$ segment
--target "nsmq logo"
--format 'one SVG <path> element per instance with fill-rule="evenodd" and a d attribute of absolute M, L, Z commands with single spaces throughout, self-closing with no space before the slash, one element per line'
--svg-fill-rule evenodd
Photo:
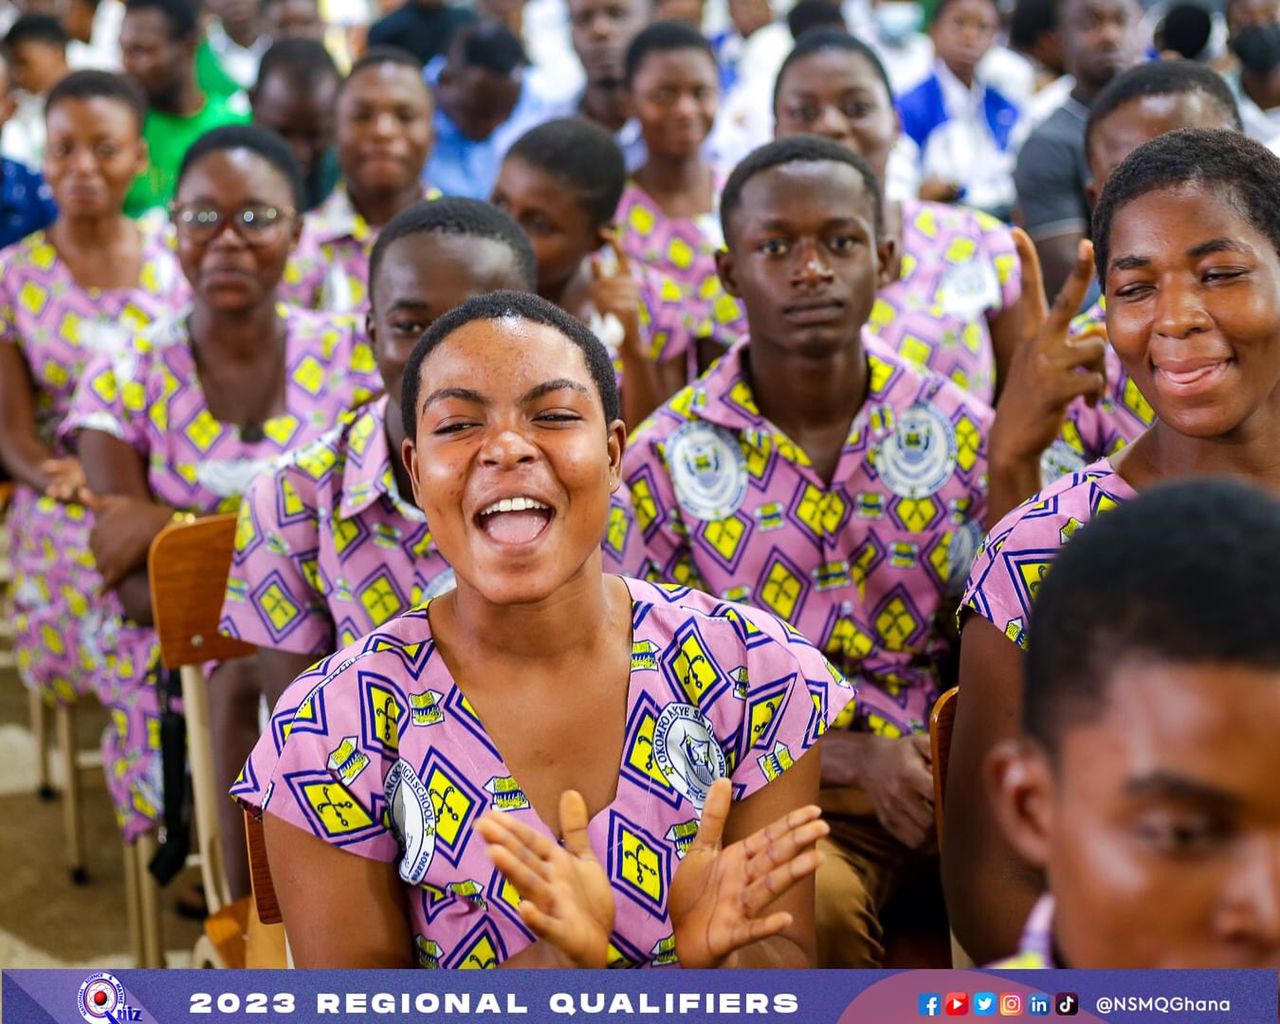
<path fill-rule="evenodd" d="M 97 972 L 86 979 L 80 987 L 77 1001 L 80 1014 L 88 1024 L 123 1024 L 127 1022 L 141 1022 L 143 1018 L 140 1009 L 127 1005 L 124 987 L 115 976 L 107 972 Z"/>

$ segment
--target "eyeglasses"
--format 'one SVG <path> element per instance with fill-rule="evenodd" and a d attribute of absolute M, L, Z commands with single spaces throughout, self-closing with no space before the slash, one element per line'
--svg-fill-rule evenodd
<path fill-rule="evenodd" d="M 241 239 L 250 246 L 264 246 L 278 241 L 283 230 L 295 213 L 292 208 L 283 208 L 262 204 L 251 204 L 227 213 L 212 205 L 194 203 L 190 204 L 174 204 L 170 209 L 178 234 L 190 241 L 201 244 L 210 242 L 220 234 L 229 222 Z"/>

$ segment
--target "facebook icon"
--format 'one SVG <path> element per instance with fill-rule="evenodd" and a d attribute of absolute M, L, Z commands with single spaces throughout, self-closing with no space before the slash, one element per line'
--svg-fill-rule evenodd
<path fill-rule="evenodd" d="M 927 993 L 918 995 L 918 1016 L 929 1017 L 939 1016 L 941 1011 L 941 996 L 937 993 Z"/>
<path fill-rule="evenodd" d="M 1040 1016 L 1048 1016 L 1050 1011 L 1049 998 L 1046 994 L 1033 994 L 1029 996 L 1027 1006 L 1029 1015 Z"/>

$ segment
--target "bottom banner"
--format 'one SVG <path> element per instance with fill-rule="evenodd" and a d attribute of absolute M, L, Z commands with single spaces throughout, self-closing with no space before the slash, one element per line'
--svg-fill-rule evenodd
<path fill-rule="evenodd" d="M 3 970 L 1 1013 L 6 1024 L 85 1021 L 91 1024 L 173 1024 L 177 1022 L 377 1022 L 381 1024 L 476 1021 L 560 1024 L 571 1022 L 718 1024 L 741 1021 L 834 1024 L 918 1022 L 927 1017 L 1074 1018 L 1081 1022 L 1229 1022 L 1233 1024 L 1277 1024 L 1280 978 L 1275 971 L 800 971 L 758 972 L 308 971 L 57 971 Z"/>

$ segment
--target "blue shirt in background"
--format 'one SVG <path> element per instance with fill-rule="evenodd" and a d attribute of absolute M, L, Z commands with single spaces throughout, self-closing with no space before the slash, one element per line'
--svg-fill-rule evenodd
<path fill-rule="evenodd" d="M 5 247 L 52 223 L 58 215 L 52 192 L 40 174 L 11 159 L 3 158 L 0 162 L 0 248 Z"/>

